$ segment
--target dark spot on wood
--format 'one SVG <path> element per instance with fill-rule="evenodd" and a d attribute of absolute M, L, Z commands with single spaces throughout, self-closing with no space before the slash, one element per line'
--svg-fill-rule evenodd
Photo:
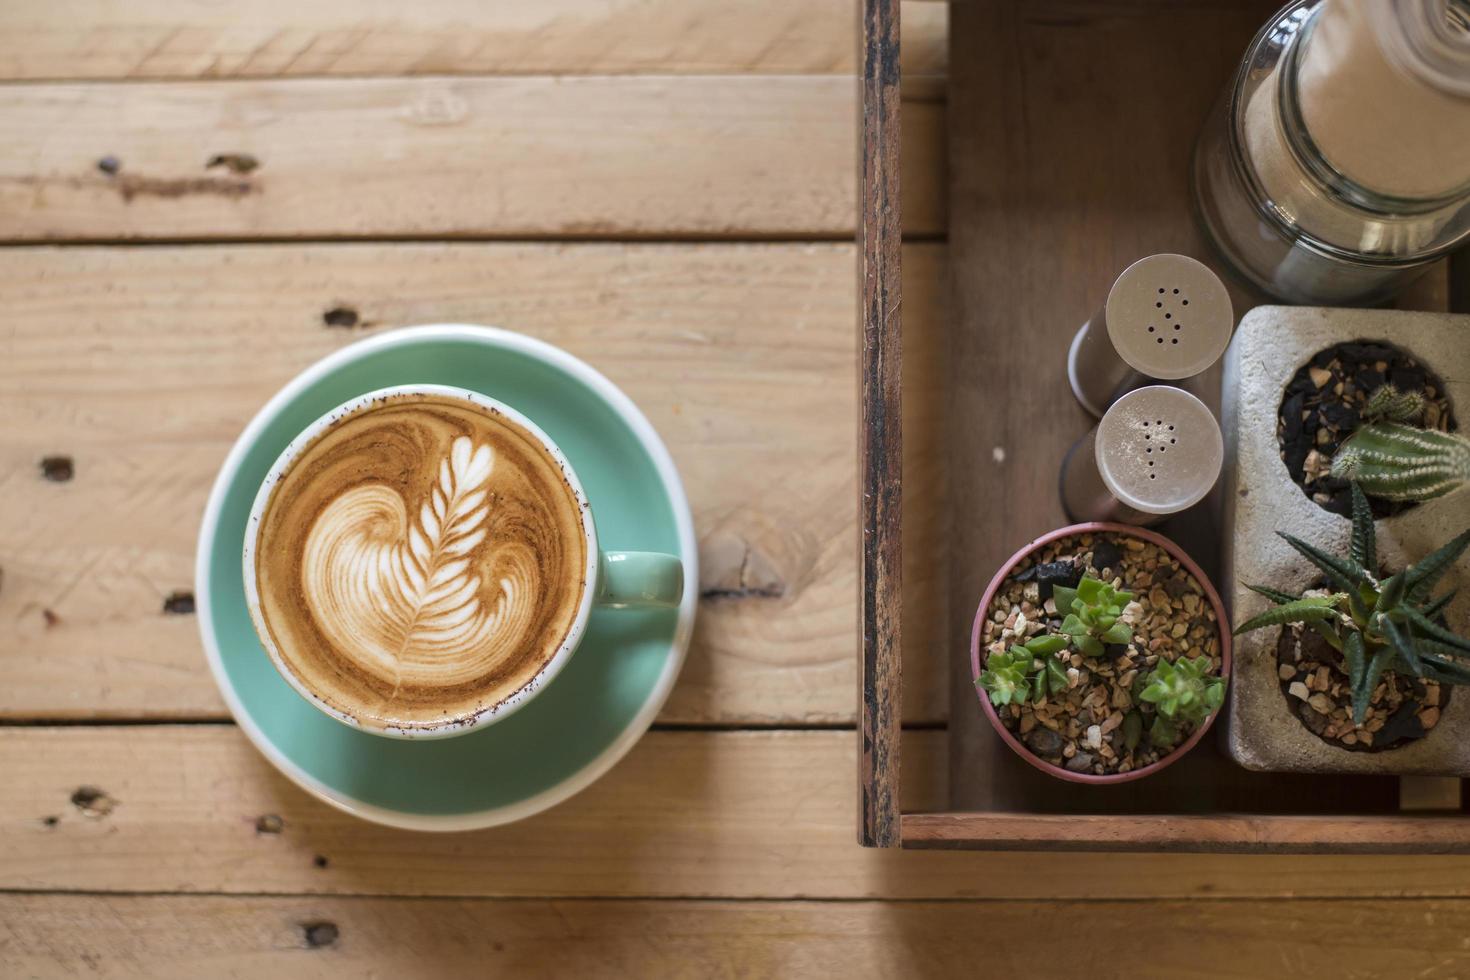
<path fill-rule="evenodd" d="M 206 169 L 212 169 L 218 167 L 224 167 L 234 173 L 241 174 L 248 174 L 260 166 L 258 159 L 252 155 L 243 153 L 225 153 L 211 156 L 206 164 Z"/>
<path fill-rule="evenodd" d="M 59 825 L 60 820 L 60 816 L 56 815 L 49 815 L 41 819 L 41 821 L 46 828 L 53 828 Z"/>
<path fill-rule="evenodd" d="M 504 943 L 495 940 L 491 945 L 492 950 L 495 952 L 503 952 L 505 949 Z"/>
<path fill-rule="evenodd" d="M 51 609 L 47 608 L 42 610 L 42 614 L 45 625 L 48 629 L 56 627 L 61 621 L 61 617 Z"/>
<path fill-rule="evenodd" d="M 768 586 L 737 588 L 721 588 L 717 587 L 702 589 L 699 594 L 701 599 L 706 600 L 770 599 L 782 598 L 785 594 L 784 587 L 774 586 Z"/>
<path fill-rule="evenodd" d="M 701 549 L 701 585 L 698 596 L 704 600 L 779 599 L 788 593 L 787 578 L 763 552 L 754 547 L 740 534 L 716 534 Z"/>
<path fill-rule="evenodd" d="M 338 306 L 327 310 L 321 315 L 325 325 L 331 327 L 351 328 L 359 325 L 360 317 L 357 310 L 351 307 L 343 306 Z"/>
<path fill-rule="evenodd" d="M 176 615 L 187 615 L 196 613 L 196 604 L 195 597 L 192 591 L 176 590 L 164 598 L 162 610 L 165 614 Z"/>
<path fill-rule="evenodd" d="M 107 155 L 98 160 L 96 165 L 98 170 L 109 175 L 115 175 L 121 170 L 121 163 L 119 159 L 112 155 Z"/>
<path fill-rule="evenodd" d="M 319 869 L 326 869 L 329 865 L 329 860 L 326 856 L 320 855 L 316 855 L 313 859 L 314 866 Z"/>
<path fill-rule="evenodd" d="M 89 817 L 98 818 L 106 817 L 119 805 L 118 801 L 108 795 L 104 790 L 91 786 L 81 786 L 70 797 L 71 803 L 85 815 Z"/>
<path fill-rule="evenodd" d="M 39 464 L 44 478 L 52 482 L 69 482 L 74 476 L 74 462 L 71 456 L 44 456 Z"/>
<path fill-rule="evenodd" d="M 123 174 L 109 184 L 127 204 L 136 197 L 147 196 L 171 199 L 193 196 L 215 196 L 231 199 L 238 199 L 257 192 L 260 188 L 248 179 L 214 176 L 182 178 L 159 178 L 128 174 Z"/>
<path fill-rule="evenodd" d="M 284 830 L 284 820 L 277 814 L 266 814 L 258 817 L 255 823 L 256 834 L 267 835 L 278 835 Z"/>
<path fill-rule="evenodd" d="M 339 937 L 339 929 L 334 923 L 327 921 L 302 923 L 303 935 L 308 948 L 320 948 L 332 946 L 336 943 Z"/>

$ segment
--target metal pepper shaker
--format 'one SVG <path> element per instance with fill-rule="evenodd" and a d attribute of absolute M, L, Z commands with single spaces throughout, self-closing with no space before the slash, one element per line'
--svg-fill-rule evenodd
<path fill-rule="evenodd" d="M 1116 521 L 1139 525 L 1154 524 L 1199 502 L 1216 483 L 1223 463 L 1223 439 L 1217 419 L 1195 395 L 1171 386 L 1147 386 L 1129 392 L 1112 404 L 1097 425 L 1072 447 L 1064 460 L 1060 477 L 1062 504 L 1072 521 Z"/>
<path fill-rule="evenodd" d="M 1199 261 L 1183 255 L 1162 252 L 1133 262 L 1115 281 L 1102 308 L 1078 330 L 1068 354 L 1068 377 L 1075 395 L 1085 409 L 1099 418 L 1119 396 L 1153 379 L 1180 380 L 1200 373 L 1216 362 L 1227 347 L 1235 324 L 1230 297 L 1220 278 Z"/>

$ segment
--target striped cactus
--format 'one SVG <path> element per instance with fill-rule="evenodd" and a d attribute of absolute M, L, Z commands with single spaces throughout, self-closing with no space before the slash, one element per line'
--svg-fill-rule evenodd
<path fill-rule="evenodd" d="M 1432 499 L 1453 491 L 1470 479 L 1470 441 L 1461 435 L 1417 428 L 1393 422 L 1376 421 L 1362 427 L 1343 444 L 1333 461 L 1333 476 L 1356 480 L 1370 496 L 1393 501 L 1420 501 Z"/>
<path fill-rule="evenodd" d="M 1390 385 L 1382 385 L 1371 394 L 1361 412 L 1362 417 L 1369 420 L 1383 420 L 1402 423 L 1413 422 L 1423 414 L 1425 407 L 1425 399 L 1420 392 L 1402 392 Z"/>

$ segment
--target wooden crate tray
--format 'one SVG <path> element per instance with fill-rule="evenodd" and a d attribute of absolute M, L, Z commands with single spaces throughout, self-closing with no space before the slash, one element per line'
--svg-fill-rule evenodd
<path fill-rule="evenodd" d="M 1055 490 L 1062 453 L 1093 423 L 1074 402 L 1062 369 L 1067 343 L 1125 265 L 1148 253 L 1174 250 L 1222 267 L 1194 226 L 1187 175 L 1195 135 L 1253 35 L 1277 5 L 1273 0 L 1168 3 L 1139 0 L 971 0 L 951 6 L 948 94 L 948 305 L 932 336 L 905 335 L 900 298 L 898 3 L 894 0 L 864 0 L 861 257 L 862 415 L 862 642 L 860 656 L 860 842 L 870 846 L 989 848 L 1268 851 L 1470 852 L 1470 820 L 1458 782 L 1251 773 L 1233 764 L 1213 735 L 1164 773 L 1115 787 L 1082 787 L 1050 778 L 1018 759 L 993 733 L 979 708 L 971 681 L 967 642 L 975 606 L 989 577 L 1019 545 L 1066 522 Z M 927 676 L 937 658 L 949 672 L 949 807 L 944 812 L 900 813 L 901 663 Z M 1218 533 L 1207 505 L 1159 528 L 1188 549 L 1213 578 L 1218 568 Z M 1454 291 L 1443 268 L 1403 302 L 1418 308 L 1444 308 Z M 1218 369 L 1192 384 L 1213 406 L 1218 404 Z M 1264 299 L 1232 285 L 1237 315 Z M 1410 810 L 1425 793 L 1448 810 Z M 904 452 L 904 440 L 925 445 L 925 460 Z M 902 366 L 906 351 L 927 373 Z M 944 609 L 940 630 L 927 621 Z"/>

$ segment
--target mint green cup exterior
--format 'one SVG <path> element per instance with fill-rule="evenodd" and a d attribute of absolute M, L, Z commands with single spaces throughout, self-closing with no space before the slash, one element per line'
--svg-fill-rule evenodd
<path fill-rule="evenodd" d="M 676 556 L 649 552 L 604 552 L 600 554 L 595 600 L 597 605 L 618 609 L 637 608 L 643 606 L 676 606 L 682 597 L 684 585 L 683 565 Z"/>
<path fill-rule="evenodd" d="M 247 605 L 258 637 L 280 675 L 308 702 L 339 722 L 376 735 L 395 738 L 431 739 L 458 736 L 509 717 L 536 696 L 562 669 L 579 647 L 594 605 L 617 609 L 634 609 L 646 606 L 677 606 L 682 597 L 683 565 L 677 556 L 652 552 L 601 552 L 595 521 L 581 481 L 564 452 L 534 420 L 511 406 L 486 394 L 459 387 L 422 383 L 386 387 L 360 394 L 326 412 L 294 437 L 272 465 L 255 496 L 244 539 L 242 569 Z M 436 725 L 409 729 L 384 726 L 329 704 L 291 671 L 266 628 L 255 586 L 256 530 L 275 489 L 300 454 L 336 421 L 387 397 L 400 395 L 427 395 L 458 400 L 505 417 L 539 442 L 554 462 L 577 500 L 588 562 L 582 573 L 588 582 L 572 624 L 553 655 L 525 685 L 488 710 L 462 715 L 448 715 Z"/>
<path fill-rule="evenodd" d="M 493 725 L 450 739 L 416 740 L 386 739 L 342 725 L 301 698 L 276 671 L 256 635 L 246 603 L 241 556 L 252 500 L 273 463 L 292 438 L 333 407 L 374 389 L 411 384 L 440 384 L 485 393 L 535 419 L 575 468 L 591 506 L 601 546 L 609 552 L 647 552 L 677 557 L 686 583 L 698 581 L 697 548 L 689 506 L 671 458 L 655 431 L 631 401 L 600 373 L 558 348 L 512 332 L 468 325 L 439 325 L 390 331 L 339 350 L 308 368 L 272 399 L 250 423 L 225 461 L 207 504 L 197 552 L 196 585 L 201 639 L 221 693 L 244 733 L 289 779 L 329 804 L 378 823 L 421 830 L 460 830 L 491 826 L 530 816 L 575 794 L 613 766 L 647 729 L 672 689 L 692 635 L 698 590 L 685 587 L 677 605 L 592 609 L 576 656 L 523 709 Z M 613 574 L 604 581 L 612 590 L 646 588 L 646 568 L 624 587 Z"/>

